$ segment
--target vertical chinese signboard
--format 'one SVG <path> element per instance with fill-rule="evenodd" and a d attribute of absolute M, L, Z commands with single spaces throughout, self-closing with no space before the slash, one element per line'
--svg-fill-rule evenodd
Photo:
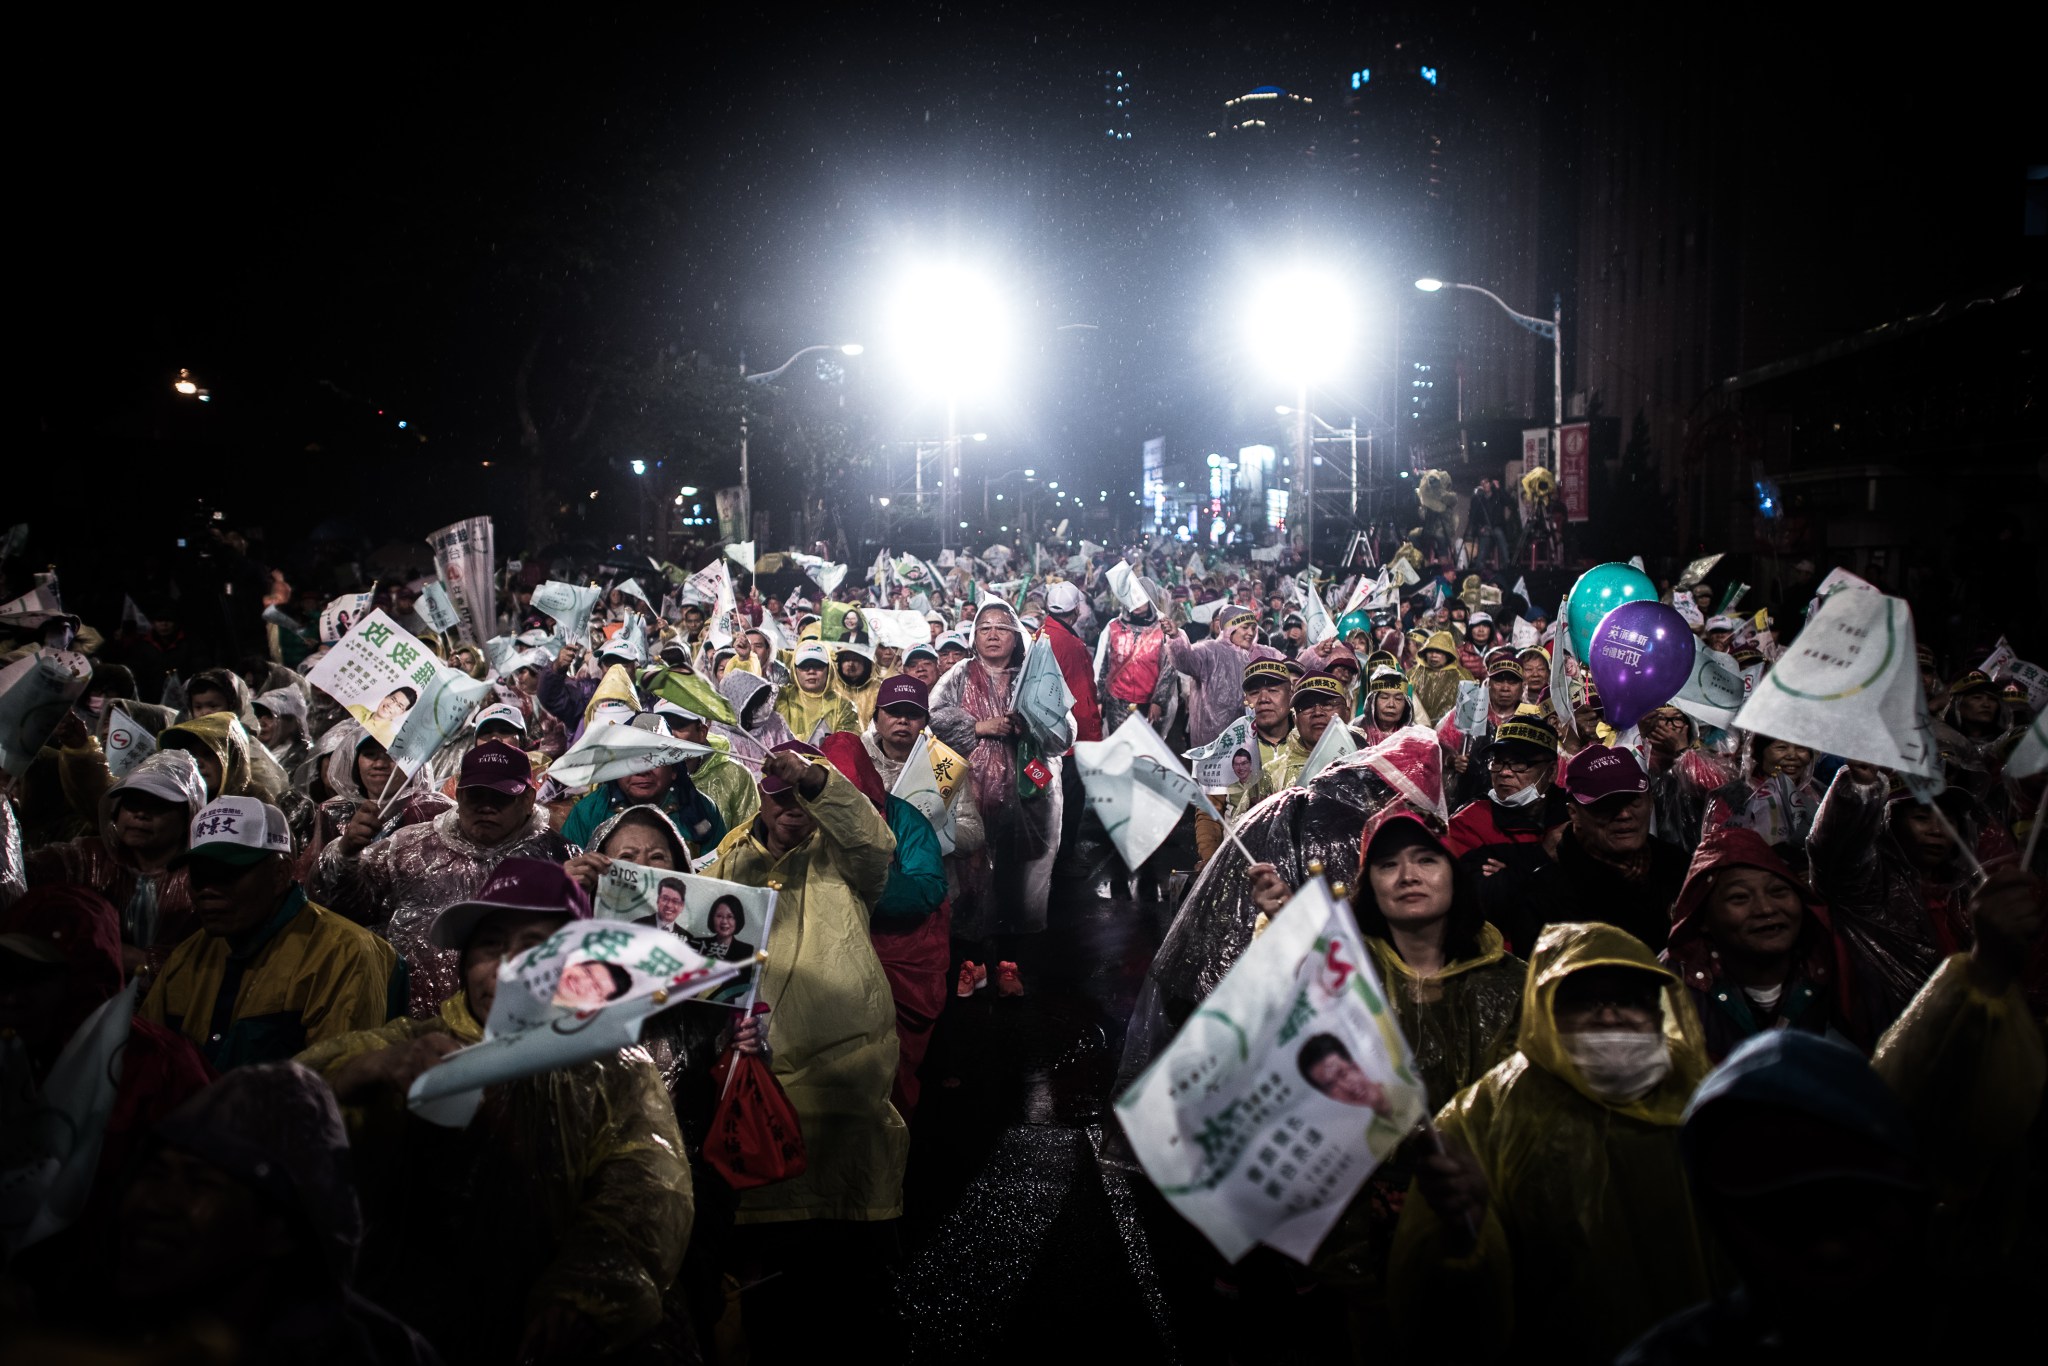
<path fill-rule="evenodd" d="M 1588 521 L 1590 516 L 1590 423 L 1575 423 L 1560 428 L 1558 471 L 1561 490 L 1567 521 L 1576 523 Z"/>

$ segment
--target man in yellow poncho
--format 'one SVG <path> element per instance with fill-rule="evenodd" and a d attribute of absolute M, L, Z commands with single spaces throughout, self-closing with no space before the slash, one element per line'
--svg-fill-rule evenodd
<path fill-rule="evenodd" d="M 792 668 L 795 683 L 779 690 L 774 707 L 795 738 L 808 741 L 823 723 L 826 733 L 860 730 L 861 724 L 854 706 L 830 686 L 831 655 L 824 645 L 812 640 L 800 648 L 793 659 Z"/>
<path fill-rule="evenodd" d="M 1637 939 L 1610 925 L 1563 923 L 1544 929 L 1531 956 L 1515 1054 L 1451 1100 L 1436 1119 L 1447 1151 L 1426 1161 L 1404 1204 L 1390 1261 L 1390 1299 L 1401 1335 L 1437 1360 L 1610 1360 L 1648 1327 L 1714 1294 L 1724 1279 L 1704 1244 L 1690 1199 L 1677 1133 L 1687 1101 L 1709 1067 L 1700 1026 L 1681 983 Z"/>
<path fill-rule="evenodd" d="M 457 1048 L 478 1043 L 493 1002 L 501 963 L 546 941 L 566 923 L 591 916 L 587 895 L 556 863 L 516 856 L 503 861 L 473 897 L 440 910 L 427 933 L 431 943 L 460 953 L 462 987 L 431 1020 L 403 1018 L 311 1048 L 297 1060 L 326 1079 L 344 1108 L 372 1237 L 365 1249 L 359 1287 L 418 1329 L 450 1362 L 588 1360 L 631 1347 L 663 1359 L 687 1341 L 687 1313 L 673 1287 L 694 1220 L 694 1193 L 677 1121 L 660 1075 L 642 1048 L 492 1087 L 469 1127 L 446 1131 L 406 1115 L 405 1093 L 417 1075 Z"/>
<path fill-rule="evenodd" d="M 778 890 L 759 996 L 771 1005 L 767 1039 L 773 1071 L 799 1116 L 807 1168 L 793 1179 L 743 1192 L 737 1218 L 746 1248 L 762 1268 L 746 1310 L 750 1339 L 763 1334 L 762 1352 L 800 1348 L 791 1337 L 820 1334 L 820 1342 L 858 1342 L 887 1310 L 885 1272 L 895 1220 L 900 1216 L 908 1129 L 889 1099 L 899 1060 L 893 997 L 870 938 L 870 909 L 887 884 L 897 842 L 876 806 L 807 744 L 785 741 L 763 763 L 761 811 L 750 827 L 728 834 L 710 876 Z"/>

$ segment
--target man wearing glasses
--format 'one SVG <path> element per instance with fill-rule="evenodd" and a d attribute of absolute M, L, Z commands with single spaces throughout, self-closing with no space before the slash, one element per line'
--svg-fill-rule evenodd
<path fill-rule="evenodd" d="M 1483 795 L 1456 811 L 1445 836 L 1445 845 L 1475 878 L 1488 918 L 1503 927 L 1512 923 L 1529 878 L 1550 861 L 1545 843 L 1552 842 L 1569 820 L 1562 793 L 1554 785 L 1558 738 L 1544 718 L 1521 714 L 1499 723 L 1485 752 L 1485 770 L 1489 784 Z"/>

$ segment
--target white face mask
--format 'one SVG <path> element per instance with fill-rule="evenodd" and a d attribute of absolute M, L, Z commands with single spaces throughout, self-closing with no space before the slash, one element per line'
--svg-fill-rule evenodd
<path fill-rule="evenodd" d="M 1489 789 L 1489 798 L 1496 803 L 1511 808 L 1517 808 L 1529 805 L 1541 799 L 1542 793 L 1541 788 L 1533 783 L 1507 796 L 1501 796 L 1497 789 Z"/>
<path fill-rule="evenodd" d="M 1568 1055 L 1590 1088 L 1603 1099 L 1615 1103 L 1629 1103 L 1651 1092 L 1667 1075 L 1671 1069 L 1667 1047 L 1661 1033 L 1605 1031 L 1563 1034 L 1562 1039 Z"/>

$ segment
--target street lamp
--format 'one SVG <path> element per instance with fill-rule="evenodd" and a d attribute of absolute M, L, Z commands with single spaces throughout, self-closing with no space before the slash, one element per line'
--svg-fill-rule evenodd
<path fill-rule="evenodd" d="M 1474 285 L 1445 281 L 1431 277 L 1422 277 L 1414 283 L 1420 292 L 1435 293 L 1445 289 L 1464 290 L 1480 294 L 1499 306 L 1518 325 L 1553 343 L 1553 419 L 1550 442 L 1553 463 L 1557 458 L 1559 435 L 1562 424 L 1562 369 L 1561 294 L 1553 293 L 1553 316 L 1547 320 L 1517 311 L 1490 290 Z"/>
<path fill-rule="evenodd" d="M 1309 268 L 1294 268 L 1263 280 L 1254 293 L 1246 315 L 1246 342 L 1278 377 L 1291 382 L 1297 391 L 1294 492 L 1301 506 L 1291 522 L 1298 530 L 1304 555 L 1312 558 L 1314 531 L 1312 454 L 1307 399 L 1310 383 L 1326 377 L 1346 360 L 1353 341 L 1354 324 L 1345 283 L 1330 274 Z"/>
<path fill-rule="evenodd" d="M 944 395 L 947 414 L 947 434 L 940 489 L 942 523 L 958 520 L 959 501 L 958 473 L 960 435 L 957 430 L 958 403 L 962 395 L 988 389 L 1008 360 L 1008 307 L 1001 291 L 985 276 L 959 263 L 946 262 L 916 268 L 900 283 L 891 311 L 891 343 L 910 379 L 918 387 Z"/>
<path fill-rule="evenodd" d="M 815 352 L 836 350 L 847 357 L 861 356 L 865 348 L 859 343 L 839 344 L 820 344 L 804 347 L 793 354 L 781 365 L 772 370 L 748 374 L 743 354 L 739 366 L 741 379 L 748 383 L 764 383 L 778 378 L 804 356 Z M 748 420 L 743 404 L 740 419 L 740 455 L 742 490 L 740 517 L 741 539 L 752 537 Z"/>

